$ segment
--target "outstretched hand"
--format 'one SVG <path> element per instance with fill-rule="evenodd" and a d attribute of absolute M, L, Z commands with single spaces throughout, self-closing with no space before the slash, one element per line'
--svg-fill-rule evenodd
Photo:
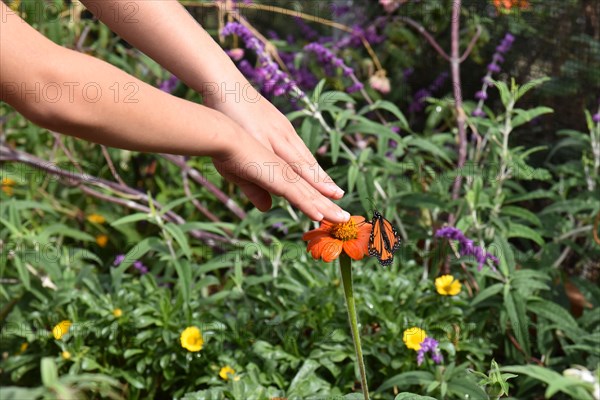
<path fill-rule="evenodd" d="M 242 137 L 235 145 L 230 153 L 222 157 L 215 157 L 213 160 L 218 171 L 227 179 L 238 185 L 257 208 L 264 211 L 271 207 L 271 198 L 269 193 L 283 197 L 313 220 L 319 221 L 324 218 L 333 222 L 347 221 L 351 216 L 329 199 L 340 199 L 344 193 L 333 181 L 319 165 L 314 157 L 299 137 L 289 121 L 273 105 L 263 98 L 255 102 L 221 102 L 213 98 L 207 100 L 207 105 L 224 113 L 242 127 L 248 137 Z"/>

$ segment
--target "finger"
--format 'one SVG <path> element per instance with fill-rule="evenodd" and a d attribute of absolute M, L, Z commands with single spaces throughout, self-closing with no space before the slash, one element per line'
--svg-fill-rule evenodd
<path fill-rule="evenodd" d="M 272 202 L 271 195 L 267 191 L 263 189 L 259 186 L 253 183 L 246 181 L 241 181 L 238 185 L 243 192 L 254 205 L 255 207 L 264 212 L 269 210 L 272 206 Z"/>
<path fill-rule="evenodd" d="M 299 137 L 295 136 L 287 140 L 275 143 L 275 152 L 285 161 L 306 181 L 317 190 L 324 195 L 331 198 L 338 199 L 344 195 L 344 191 L 338 186 L 334 182 L 329 176 L 321 167 Z"/>
<path fill-rule="evenodd" d="M 255 207 L 264 212 L 269 210 L 272 205 L 271 195 L 265 190 L 259 186 L 225 170 L 217 167 L 221 175 L 227 180 L 233 183 L 239 187 L 250 201 L 252 202 Z"/>
<path fill-rule="evenodd" d="M 299 209 L 312 219 L 316 221 L 322 220 L 323 218 L 332 222 L 344 222 L 348 220 L 350 215 L 329 199 L 307 182 L 287 164 L 282 162 L 275 164 L 272 176 L 262 181 L 258 180 L 254 182 L 274 194 L 286 198 L 291 204 Z M 246 179 L 253 181 L 252 176 L 247 176 Z"/>
<path fill-rule="evenodd" d="M 270 193 L 283 197 L 313 220 L 320 221 L 324 218 L 332 222 L 346 222 L 351 216 L 318 191 L 293 170 L 290 166 L 279 157 L 254 141 L 242 143 L 238 147 L 238 152 L 223 160 L 214 160 L 216 167 L 222 175 L 237 184 L 241 184 L 245 181 L 255 184 Z"/>

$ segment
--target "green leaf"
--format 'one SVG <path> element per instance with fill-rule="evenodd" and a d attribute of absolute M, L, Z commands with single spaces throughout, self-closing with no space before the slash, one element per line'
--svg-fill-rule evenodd
<path fill-rule="evenodd" d="M 579 331 L 580 335 L 581 332 L 576 321 L 573 317 L 567 310 L 555 303 L 545 300 L 540 299 L 528 302 L 527 307 L 530 311 L 542 317 L 554 322 L 559 326 L 562 326 L 564 331 Z"/>
<path fill-rule="evenodd" d="M 155 237 L 150 237 L 143 240 L 131 248 L 120 265 L 118 267 L 110 269 L 113 280 L 113 284 L 117 290 L 120 286 L 122 280 L 122 276 L 126 269 L 130 267 L 135 261 L 145 255 L 149 251 L 155 249 L 158 245 L 162 245 L 162 241 Z"/>
<path fill-rule="evenodd" d="M 499 90 L 502 103 L 503 104 L 505 108 L 507 108 L 511 99 L 511 93 L 506 83 L 498 81 L 493 81 L 494 84 L 498 90 Z"/>
<path fill-rule="evenodd" d="M 191 201 L 191 199 L 195 199 L 202 196 L 204 194 L 200 193 L 199 193 L 195 195 L 182 197 L 172 201 L 162 207 L 159 214 L 160 216 L 164 216 L 167 212 L 180 205 L 183 204 L 187 203 Z"/>
<path fill-rule="evenodd" d="M 24 387 L 10 386 L 0 387 L 0 399 L 5 400 L 13 400 L 34 399 L 38 399 L 43 398 L 46 391 L 45 387 L 28 388 Z"/>
<path fill-rule="evenodd" d="M 326 81 L 325 79 L 322 79 L 317 85 L 314 90 L 312 96 L 312 102 L 314 103 L 318 103 Z"/>
<path fill-rule="evenodd" d="M 353 163 L 348 169 L 348 192 L 352 194 L 354 187 L 356 183 L 359 172 L 359 166 Z"/>
<path fill-rule="evenodd" d="M 516 115 L 512 120 L 512 127 L 515 128 L 528 122 L 541 115 L 553 113 L 553 109 L 546 107 L 541 106 L 528 110 L 515 109 L 514 111 Z"/>
<path fill-rule="evenodd" d="M 524 225 L 519 224 L 515 223 L 509 223 L 507 238 L 518 237 L 529 239 L 537 243 L 538 245 L 543 246 L 545 242 L 540 234 L 536 231 Z"/>
<path fill-rule="evenodd" d="M 318 102 L 320 107 L 318 108 L 321 109 L 321 105 L 334 104 L 337 102 L 351 103 L 353 104 L 357 102 L 348 94 L 344 92 L 338 91 L 328 91 L 323 93 L 320 97 Z"/>
<path fill-rule="evenodd" d="M 535 191 L 530 191 L 517 195 L 510 196 L 505 202 L 505 204 L 531 200 L 542 199 L 552 198 L 555 194 L 551 191 L 545 190 L 533 190 Z"/>
<path fill-rule="evenodd" d="M 27 290 L 31 290 L 30 276 L 29 271 L 26 266 L 25 264 L 18 255 L 15 255 L 14 260 L 14 264 L 17 270 L 18 275 L 20 280 L 23 285 Z"/>
<path fill-rule="evenodd" d="M 115 227 L 121 225 L 129 223 L 136 222 L 143 220 L 149 221 L 152 218 L 146 213 L 137 213 L 130 215 L 120 218 L 118 220 L 111 222 L 111 226 Z"/>
<path fill-rule="evenodd" d="M 506 285 L 504 289 L 504 305 L 510 320 L 512 329 L 515 333 L 516 339 L 525 353 L 528 358 L 530 353 L 530 351 L 527 317 L 525 311 L 524 301 L 519 294 L 515 292 L 513 293 L 509 285 Z"/>
<path fill-rule="evenodd" d="M 50 388 L 58 383 L 58 370 L 53 358 L 49 357 L 44 357 L 41 361 L 41 372 L 42 382 L 45 387 Z"/>
<path fill-rule="evenodd" d="M 347 394 L 342 397 L 343 400 L 364 400 L 364 397 L 362 393 L 349 393 L 351 394 Z"/>
<path fill-rule="evenodd" d="M 44 238 L 44 241 L 48 241 L 45 238 L 49 238 L 56 234 L 72 238 L 78 240 L 90 242 L 94 242 L 95 238 L 87 233 L 76 229 L 71 228 L 63 224 L 53 224 L 45 228 L 40 236 Z"/>
<path fill-rule="evenodd" d="M 486 399 L 487 395 L 484 390 L 480 387 L 475 382 L 470 379 L 464 378 L 454 378 L 448 382 L 448 391 L 461 398 L 482 399 Z"/>
<path fill-rule="evenodd" d="M 497 235 L 494 240 L 488 251 L 495 250 L 493 253 L 499 260 L 499 266 L 500 270 L 505 277 L 509 277 L 514 270 L 515 266 L 514 254 L 510 245 L 504 237 L 500 235 Z"/>
<path fill-rule="evenodd" d="M 34 201 L 26 200 L 20 200 L 15 202 L 11 202 L 10 205 L 12 207 L 17 211 L 27 210 L 29 209 L 33 209 L 37 211 L 45 211 L 50 213 L 54 215 L 58 215 L 57 214 L 56 210 L 52 208 L 49 204 Z"/>
<path fill-rule="evenodd" d="M 120 373 L 123 377 L 129 383 L 134 387 L 141 390 L 145 388 L 146 387 L 145 383 L 141 380 L 135 375 L 127 370 L 122 369 L 121 368 Z"/>
<path fill-rule="evenodd" d="M 522 207 L 514 206 L 504 206 L 501 210 L 501 214 L 514 217 L 519 218 L 526 221 L 538 226 L 541 226 L 541 222 L 537 215 L 526 209 Z"/>
<path fill-rule="evenodd" d="M 191 292 L 192 276 L 191 267 L 188 260 L 180 260 L 174 259 L 174 263 L 178 278 L 179 285 L 182 291 L 182 294 L 185 305 L 189 305 Z"/>
<path fill-rule="evenodd" d="M 368 105 L 359 113 L 361 114 L 379 109 L 385 110 L 393 114 L 397 119 L 400 124 L 400 127 L 405 130 L 410 130 L 409 124 L 404 115 L 398 107 L 398 106 L 391 102 L 384 100 L 376 100 L 372 105 Z"/>
<path fill-rule="evenodd" d="M 444 150 L 432 143 L 431 141 L 417 137 L 407 137 L 405 142 L 407 146 L 413 146 L 418 148 L 436 157 L 440 158 L 448 163 L 452 162 Z"/>
<path fill-rule="evenodd" d="M 548 368 L 546 368 L 536 365 L 526 365 L 522 366 L 518 365 L 500 367 L 501 371 L 515 373 L 528 376 L 543 382 L 548 385 L 545 395 L 546 398 L 550 398 L 559 391 L 571 396 L 571 398 L 579 400 L 594 400 L 591 394 L 585 390 L 585 383 L 581 381 L 566 377 Z"/>
<path fill-rule="evenodd" d="M 528 82 L 520 87 L 517 92 L 515 101 L 519 99 L 525 94 L 532 89 L 543 84 L 544 83 L 552 79 L 548 77 L 542 77 Z"/>
<path fill-rule="evenodd" d="M 470 306 L 474 306 L 487 299 L 501 292 L 504 286 L 504 284 L 500 283 L 496 283 L 484 289 L 477 294 L 473 299 Z"/>
<path fill-rule="evenodd" d="M 123 356 L 125 359 L 130 358 L 135 355 L 145 353 L 145 350 L 141 349 L 127 349 L 123 354 Z"/>
<path fill-rule="evenodd" d="M 390 378 L 383 382 L 381 386 L 377 390 L 377 392 L 381 392 L 385 390 L 393 387 L 398 385 L 399 388 L 408 387 L 412 385 L 421 385 L 428 384 L 433 381 L 435 381 L 435 377 L 432 373 L 425 371 L 411 371 L 396 375 Z"/>
<path fill-rule="evenodd" d="M 178 225 L 172 223 L 168 223 L 164 225 L 165 230 L 172 236 L 179 245 L 184 253 L 188 259 L 191 259 L 192 253 L 186 236 L 182 230 L 180 229 Z"/>
<path fill-rule="evenodd" d="M 299 385 L 313 374 L 316 369 L 320 367 L 320 363 L 310 359 L 304 361 L 302 366 L 295 376 L 292 380 L 288 389 L 288 394 L 296 389 Z"/>
<path fill-rule="evenodd" d="M 435 400 L 434 398 L 427 396 L 423 396 L 412 393 L 404 392 L 403 393 L 399 393 L 395 398 L 394 400 Z"/>
<path fill-rule="evenodd" d="M 11 231 L 12 235 L 19 237 L 23 235 L 22 234 L 19 228 L 18 228 L 13 224 L 6 220 L 7 219 L 0 218 L 0 223 L 1 223 L 5 226 Z"/>
<path fill-rule="evenodd" d="M 332 161 L 335 165 L 339 157 L 342 137 L 342 134 L 338 131 L 333 129 L 330 133 L 329 140 L 330 138 L 331 154 Z"/>
<path fill-rule="evenodd" d="M 214 233 L 226 237 L 228 236 L 224 230 L 225 229 L 229 229 L 233 230 L 235 227 L 235 225 L 227 223 L 203 222 L 188 222 L 183 224 L 177 225 L 180 230 L 185 233 L 189 232 L 191 230 L 199 230 Z"/>

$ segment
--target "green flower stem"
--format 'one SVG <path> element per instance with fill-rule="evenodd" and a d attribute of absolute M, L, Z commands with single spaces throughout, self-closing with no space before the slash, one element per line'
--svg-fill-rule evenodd
<path fill-rule="evenodd" d="M 351 259 L 347 254 L 343 253 L 340 256 L 340 268 L 346 303 L 348 311 L 349 320 L 355 349 L 355 352 L 359 368 L 361 379 L 361 383 L 364 399 L 369 400 L 369 395 L 364 362 L 363 358 L 356 311 L 355 306 L 354 295 L 352 283 L 352 278 Z"/>

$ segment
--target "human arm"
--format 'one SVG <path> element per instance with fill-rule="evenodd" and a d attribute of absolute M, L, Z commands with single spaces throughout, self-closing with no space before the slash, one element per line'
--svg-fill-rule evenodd
<path fill-rule="evenodd" d="M 271 150 L 287 163 L 295 166 L 303 179 L 325 196 L 336 199 L 343 197 L 343 192 L 324 171 L 285 117 L 267 100 L 256 91 L 221 48 L 191 16 L 177 0 L 146 1 L 134 0 L 82 0 L 84 5 L 115 32 L 159 63 L 192 88 L 204 95 L 204 103 L 230 117 L 267 148 Z"/>
<path fill-rule="evenodd" d="M 303 180 L 294 181 L 294 171 L 284 171 L 286 163 L 262 145 L 235 122 L 220 112 L 167 94 L 98 59 L 56 45 L 33 29 L 2 3 L 0 7 L 1 17 L 0 56 L 0 100 L 5 101 L 36 124 L 52 130 L 110 146 L 140 151 L 210 156 L 224 176 L 241 186 L 256 206 L 263 211 L 271 207 L 268 192 L 284 197 L 315 221 L 326 218 L 336 222 L 348 219 L 339 207 L 318 193 L 313 187 Z M 242 168 L 252 160 L 269 166 L 273 174 L 254 174 L 253 170 Z"/>

